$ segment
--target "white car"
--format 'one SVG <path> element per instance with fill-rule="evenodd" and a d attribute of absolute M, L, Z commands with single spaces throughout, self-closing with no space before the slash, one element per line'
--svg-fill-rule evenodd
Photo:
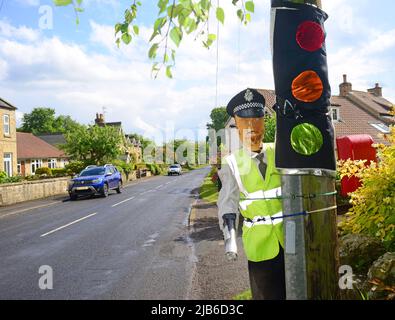
<path fill-rule="evenodd" d="M 177 164 L 173 164 L 175 165 L 171 165 L 168 169 L 168 175 L 171 175 L 175 174 L 179 175 L 182 174 L 182 170 L 181 165 Z"/>

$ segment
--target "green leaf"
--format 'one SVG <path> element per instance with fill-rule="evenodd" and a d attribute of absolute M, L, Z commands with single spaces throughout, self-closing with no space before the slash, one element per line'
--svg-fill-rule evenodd
<path fill-rule="evenodd" d="M 242 22 L 244 19 L 244 14 L 242 10 L 240 9 L 238 10 L 237 11 L 237 15 Z"/>
<path fill-rule="evenodd" d="M 221 7 L 217 7 L 216 12 L 216 16 L 217 20 L 221 22 L 223 25 L 224 23 L 225 16 L 224 11 Z"/>
<path fill-rule="evenodd" d="M 205 46 L 205 47 L 209 48 L 216 39 L 218 37 L 214 34 L 209 34 L 207 38 L 207 41 L 205 42 L 203 42 Z"/>
<path fill-rule="evenodd" d="M 160 70 L 160 68 L 158 68 L 158 64 L 160 63 L 157 62 L 153 64 L 152 68 L 152 72 L 156 71 L 156 72 Z"/>
<path fill-rule="evenodd" d="M 173 28 L 170 33 L 170 37 L 172 40 L 176 45 L 178 47 L 182 38 L 182 34 L 180 29 L 177 27 L 173 27 Z"/>
<path fill-rule="evenodd" d="M 154 59 L 156 56 L 157 49 L 159 48 L 159 44 L 158 43 L 154 43 L 149 50 L 149 51 L 148 55 L 150 59 Z"/>
<path fill-rule="evenodd" d="M 168 2 L 170 1 L 168 0 L 159 0 L 157 4 L 158 7 L 160 11 L 159 10 L 159 14 L 163 13 L 166 10 Z"/>
<path fill-rule="evenodd" d="M 134 33 L 137 35 L 139 35 L 139 27 L 136 25 L 134 25 L 133 28 Z"/>
<path fill-rule="evenodd" d="M 249 11 L 253 13 L 254 11 L 254 2 L 252 1 L 248 1 L 245 3 L 245 7 L 247 11 Z"/>
<path fill-rule="evenodd" d="M 122 41 L 127 45 L 131 42 L 132 38 L 132 36 L 128 33 L 124 33 L 121 38 L 122 38 Z"/>
<path fill-rule="evenodd" d="M 57 6 L 66 6 L 72 4 L 72 0 L 53 0 L 54 4 Z"/>
<path fill-rule="evenodd" d="M 171 70 L 171 66 L 167 66 L 166 71 L 166 76 L 169 78 L 173 78 Z"/>
<path fill-rule="evenodd" d="M 118 23 L 115 25 L 115 34 L 118 34 L 121 30 L 122 24 Z"/>

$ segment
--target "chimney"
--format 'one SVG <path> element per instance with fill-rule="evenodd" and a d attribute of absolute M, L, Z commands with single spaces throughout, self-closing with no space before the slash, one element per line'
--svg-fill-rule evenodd
<path fill-rule="evenodd" d="M 103 114 L 100 114 L 96 113 L 96 117 L 95 121 L 96 125 L 104 125 L 105 123 Z"/>
<path fill-rule="evenodd" d="M 352 90 L 352 84 L 348 82 L 347 81 L 347 76 L 345 73 L 343 76 L 343 84 L 342 82 L 339 86 L 340 96 L 342 97 L 346 97 Z"/>
<path fill-rule="evenodd" d="M 380 87 L 379 83 L 376 83 L 374 88 L 368 89 L 367 91 L 372 94 L 378 97 L 382 97 L 382 87 Z"/>

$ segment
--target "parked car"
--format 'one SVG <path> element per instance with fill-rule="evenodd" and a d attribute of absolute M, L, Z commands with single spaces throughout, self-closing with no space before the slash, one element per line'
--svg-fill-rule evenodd
<path fill-rule="evenodd" d="M 88 166 L 69 182 L 68 190 L 71 200 L 77 199 L 79 195 L 100 195 L 104 197 L 108 197 L 109 190 L 116 190 L 117 194 L 122 192 L 122 178 L 121 174 L 116 167 L 110 164 L 107 164 L 103 166 Z"/>
<path fill-rule="evenodd" d="M 177 164 L 175 164 L 170 166 L 169 165 L 168 171 L 168 175 L 172 175 L 175 174 L 179 175 L 182 174 L 182 170 L 181 165 Z"/>

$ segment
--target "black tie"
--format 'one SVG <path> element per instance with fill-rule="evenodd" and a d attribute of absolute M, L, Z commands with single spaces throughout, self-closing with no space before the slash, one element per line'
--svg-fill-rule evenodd
<path fill-rule="evenodd" d="M 263 161 L 264 157 L 264 153 L 261 153 L 257 155 L 256 158 L 258 161 L 258 167 L 261 174 L 263 178 L 264 180 L 265 178 L 266 170 L 267 166 L 265 162 Z"/>

